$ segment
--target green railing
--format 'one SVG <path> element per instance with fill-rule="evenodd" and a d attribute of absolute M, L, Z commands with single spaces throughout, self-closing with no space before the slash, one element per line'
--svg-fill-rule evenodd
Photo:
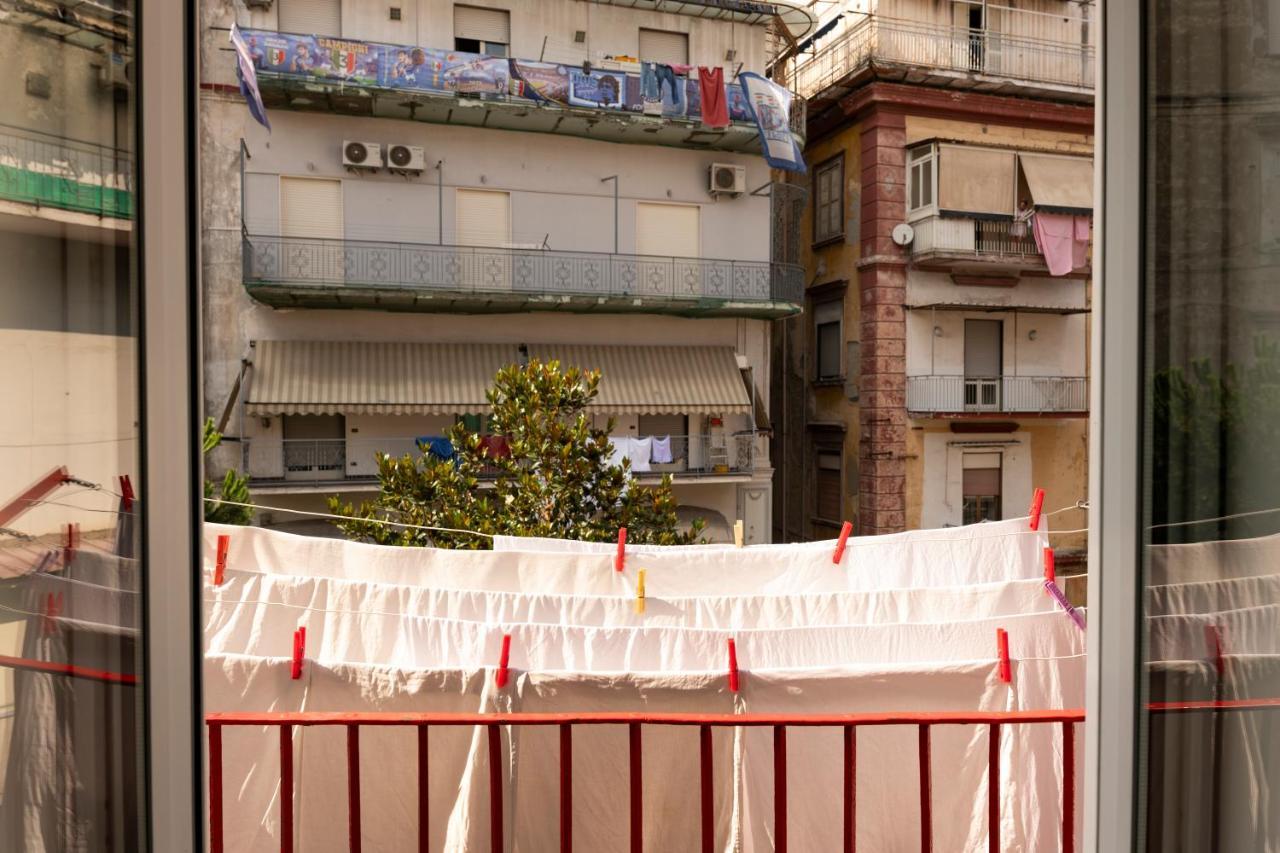
<path fill-rule="evenodd" d="M 33 131 L 0 125 L 0 199 L 118 219 L 132 219 L 134 210 L 132 167 L 132 154 L 121 149 L 68 139 Z"/>

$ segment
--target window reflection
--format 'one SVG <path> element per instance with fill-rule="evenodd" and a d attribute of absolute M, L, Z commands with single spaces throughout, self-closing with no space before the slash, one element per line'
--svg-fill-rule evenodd
<path fill-rule="evenodd" d="M 138 364 L 133 121 L 133 16 L 131 3 L 114 0 L 69 4 L 0 2 L 0 55 L 6 59 L 7 81 L 0 107 L 0 362 L 4 367 L 4 406 L 0 407 L 0 784 L 0 849 L 18 851 L 115 851 L 143 849 L 138 671 L 139 573 L 136 515 L 141 497 L 138 458 Z"/>

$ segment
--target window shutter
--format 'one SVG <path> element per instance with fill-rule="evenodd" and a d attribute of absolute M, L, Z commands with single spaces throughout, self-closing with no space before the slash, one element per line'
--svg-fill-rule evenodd
<path fill-rule="evenodd" d="M 281 233 L 287 237 L 301 237 L 339 239 L 344 238 L 342 183 L 338 180 L 281 177 L 280 182 Z"/>
<path fill-rule="evenodd" d="M 457 245 L 488 247 L 504 247 L 511 243 L 510 195 L 506 192 L 468 189 L 457 189 L 455 197 L 456 239 Z"/>
<path fill-rule="evenodd" d="M 699 206 L 657 203 L 638 203 L 636 207 L 636 254 L 686 258 L 700 257 L 700 211 Z"/>
<path fill-rule="evenodd" d="M 684 33 L 642 28 L 639 32 L 639 52 L 641 60 L 669 65 L 689 63 L 688 35 Z"/>
<path fill-rule="evenodd" d="M 340 0 L 278 0 L 278 27 L 281 32 L 310 35 L 341 36 L 341 23 Z"/>
<path fill-rule="evenodd" d="M 484 42 L 510 44 L 510 20 L 508 10 L 490 9 L 458 5 L 454 9 L 454 38 L 472 39 Z"/>

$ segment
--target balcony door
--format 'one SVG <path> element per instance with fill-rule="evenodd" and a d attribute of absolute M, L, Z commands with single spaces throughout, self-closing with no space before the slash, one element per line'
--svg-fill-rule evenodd
<path fill-rule="evenodd" d="M 304 177 L 280 177 L 280 210 L 281 256 L 278 260 L 288 280 L 312 283 L 344 284 L 348 276 L 347 259 L 344 250 L 343 190 L 341 180 Z"/>
<path fill-rule="evenodd" d="M 341 0 L 278 0 L 278 12 L 279 30 L 283 32 L 336 37 L 341 36 Z"/>
<path fill-rule="evenodd" d="M 336 480 L 345 477 L 346 461 L 345 421 L 342 415 L 285 415 L 283 419 L 283 451 L 284 475 L 287 480 Z"/>
<path fill-rule="evenodd" d="M 1000 410 L 1001 394 L 1003 321 L 966 319 L 964 334 L 964 401 L 966 410 Z"/>
<path fill-rule="evenodd" d="M 455 196 L 456 242 L 459 247 L 458 259 L 463 288 L 468 291 L 485 290 L 511 290 L 511 201 L 509 192 L 459 188 Z"/>
<path fill-rule="evenodd" d="M 636 204 L 636 254 L 641 256 L 637 262 L 637 288 L 641 295 L 653 297 L 676 296 L 683 298 L 695 298 L 702 295 L 701 268 L 696 259 L 700 254 L 700 208 L 696 205 L 642 202 Z"/>

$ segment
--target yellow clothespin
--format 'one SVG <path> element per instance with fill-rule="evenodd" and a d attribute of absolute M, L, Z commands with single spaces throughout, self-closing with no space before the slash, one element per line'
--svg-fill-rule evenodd
<path fill-rule="evenodd" d="M 735 546 L 739 548 L 744 547 L 744 523 L 741 519 L 735 521 L 734 526 L 734 538 Z"/>
<path fill-rule="evenodd" d="M 645 614 L 645 582 L 646 570 L 642 568 L 638 570 L 638 575 L 636 601 L 636 614 Z"/>

